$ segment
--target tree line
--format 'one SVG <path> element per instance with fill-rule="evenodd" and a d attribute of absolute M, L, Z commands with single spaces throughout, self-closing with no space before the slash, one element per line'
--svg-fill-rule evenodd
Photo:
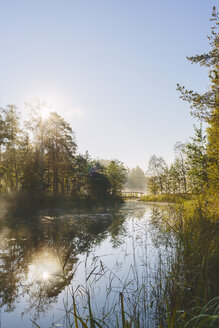
<path fill-rule="evenodd" d="M 16 106 L 10 105 L 0 108 L 0 196 L 14 195 L 21 193 L 40 200 L 51 199 L 57 200 L 58 198 L 69 199 L 87 199 L 98 200 L 119 198 L 126 180 L 127 170 L 120 161 L 116 160 L 109 161 L 108 165 L 103 165 L 99 162 L 91 158 L 87 151 L 84 155 L 77 153 L 77 145 L 74 133 L 69 123 L 65 121 L 62 117 L 53 111 L 46 120 L 42 118 L 43 105 L 39 101 L 35 101 L 29 105 L 30 115 L 30 120 L 23 122 Z"/>
<path fill-rule="evenodd" d="M 180 93 L 180 97 L 191 105 L 191 114 L 202 122 L 207 124 L 206 134 L 203 132 L 201 124 L 199 128 L 195 127 L 195 135 L 186 143 L 176 143 L 175 150 L 176 157 L 174 163 L 168 166 L 162 157 L 158 157 L 154 155 L 150 158 L 148 169 L 148 174 L 149 178 L 148 182 L 150 192 L 155 194 L 170 193 L 182 193 L 203 194 L 209 195 L 211 200 L 217 198 L 219 187 L 219 35 L 217 31 L 218 25 L 218 14 L 214 6 L 211 19 L 212 24 L 211 33 L 208 37 L 210 45 L 210 51 L 207 53 L 186 58 L 191 62 L 206 67 L 209 71 L 209 76 L 210 88 L 206 92 L 200 93 L 187 89 L 179 84 L 177 85 L 177 89 Z"/>
<path fill-rule="evenodd" d="M 174 147 L 175 159 L 172 164 L 168 165 L 164 159 L 155 155 L 150 157 L 147 174 L 148 176 L 148 188 L 151 194 L 163 194 L 168 193 L 172 194 L 195 193 L 201 193 L 208 185 L 209 178 L 208 175 L 208 169 L 209 163 L 207 151 L 207 138 L 203 131 L 202 126 L 199 128 L 195 127 L 195 136 L 190 138 L 191 140 L 185 143 L 177 142 Z"/>

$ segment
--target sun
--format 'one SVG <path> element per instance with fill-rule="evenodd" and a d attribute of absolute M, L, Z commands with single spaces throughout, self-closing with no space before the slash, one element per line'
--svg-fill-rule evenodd
<path fill-rule="evenodd" d="M 40 112 L 42 119 L 45 120 L 47 119 L 52 111 L 51 106 L 47 105 L 45 105 L 41 107 Z"/>
<path fill-rule="evenodd" d="M 48 280 L 50 276 L 49 272 L 45 271 L 42 273 L 42 278 L 44 281 Z"/>
<path fill-rule="evenodd" d="M 32 100 L 32 101 L 25 103 L 26 106 L 29 111 L 29 113 L 33 112 L 35 116 L 42 118 L 40 119 L 45 120 L 49 117 L 50 113 L 54 111 L 53 107 L 54 106 L 44 100 L 41 100 L 41 99 L 37 97 Z"/>

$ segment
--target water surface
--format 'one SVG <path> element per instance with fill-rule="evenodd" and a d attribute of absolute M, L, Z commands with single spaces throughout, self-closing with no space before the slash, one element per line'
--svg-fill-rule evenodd
<path fill-rule="evenodd" d="M 75 294 L 75 300 L 81 315 L 86 316 L 88 295 L 90 296 L 93 311 L 98 319 L 109 313 L 107 318 L 109 326 L 113 326 L 120 310 L 119 293 L 123 293 L 127 312 L 131 314 L 137 309 L 136 304 L 140 304 L 142 325 L 146 327 L 155 327 L 154 310 L 152 295 L 156 288 L 156 279 L 159 266 L 160 257 L 170 251 L 166 236 L 159 235 L 159 243 L 157 238 L 159 233 L 153 219 L 161 213 L 162 209 L 159 205 L 136 202 L 127 202 L 116 210 L 109 208 L 95 213 L 65 214 L 42 214 L 36 217 L 11 219 L 0 223 L 0 291 L 1 311 L 0 316 L 1 328 L 23 328 L 36 327 L 31 321 L 35 322 L 41 327 L 73 327 L 72 302 L 72 295 Z"/>

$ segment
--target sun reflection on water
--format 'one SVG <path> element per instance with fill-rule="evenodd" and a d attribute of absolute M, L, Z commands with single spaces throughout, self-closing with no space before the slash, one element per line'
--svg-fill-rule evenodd
<path fill-rule="evenodd" d="M 50 276 L 51 275 L 47 272 L 43 272 L 42 275 L 42 279 L 44 280 L 48 280 Z"/>
<path fill-rule="evenodd" d="M 28 281 L 31 282 L 36 282 L 40 281 L 47 282 L 52 279 L 62 274 L 62 267 L 59 259 L 52 249 L 45 249 L 40 252 L 36 254 L 29 265 L 28 270 Z"/>

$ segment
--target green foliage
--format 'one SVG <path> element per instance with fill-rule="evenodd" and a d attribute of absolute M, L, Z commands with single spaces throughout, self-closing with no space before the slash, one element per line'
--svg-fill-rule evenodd
<path fill-rule="evenodd" d="M 166 202 L 170 203 L 174 202 L 182 202 L 191 198 L 191 195 L 187 194 L 170 194 L 166 193 L 168 194 L 154 195 L 153 194 L 145 195 L 141 196 L 140 200 L 142 201 L 151 202 Z"/>
<path fill-rule="evenodd" d="M 165 163 L 163 159 L 155 156 L 152 156 L 149 163 L 148 174 L 148 186 L 149 192 L 155 195 L 164 194 L 173 194 L 186 193 L 188 192 L 193 194 L 206 192 L 209 188 L 210 182 L 209 183 L 210 167 L 211 166 L 208 151 L 207 137 L 203 133 L 202 126 L 199 128 L 194 127 L 195 131 L 195 136 L 190 138 L 192 140 L 184 144 L 178 143 L 175 146 L 176 157 L 174 162 L 169 166 Z"/>
<path fill-rule="evenodd" d="M 176 203 L 167 219 L 166 215 L 160 216 L 165 230 L 173 234 L 176 244 L 176 255 L 170 260 L 168 272 L 161 273 L 160 281 L 163 281 L 158 290 L 160 317 L 165 316 L 161 322 L 160 327 L 174 327 L 179 328 L 192 327 L 218 327 L 219 323 L 218 274 L 219 253 L 218 230 L 218 215 L 219 211 L 218 204 L 219 176 L 219 80 L 218 76 L 219 68 L 219 35 L 216 31 L 218 24 L 218 14 L 214 6 L 211 21 L 215 22 L 209 38 L 211 49 L 208 53 L 187 58 L 193 63 L 198 63 L 202 66 L 209 68 L 210 90 L 201 94 L 178 85 L 178 89 L 181 93 L 181 98 L 191 104 L 192 114 L 208 124 L 206 136 L 201 128 L 195 128 L 195 136 L 188 142 L 184 144 L 177 143 L 175 147 L 176 157 L 175 161 L 167 170 L 163 170 L 158 160 L 153 160 L 152 165 L 153 170 L 149 171 L 151 182 L 150 191 L 156 195 L 143 195 L 142 200 L 149 201 L 174 200 Z M 175 197 L 179 191 L 186 192 L 185 197 Z M 162 195 L 163 191 L 167 193 Z"/>
<path fill-rule="evenodd" d="M 113 197 L 120 197 L 125 184 L 127 179 L 127 171 L 123 164 L 120 161 L 116 160 L 112 160 L 108 166 L 106 168 L 106 175 L 110 182 L 110 192 Z"/>
<path fill-rule="evenodd" d="M 142 169 L 138 166 L 135 168 L 134 168 L 128 172 L 128 176 L 127 180 L 126 187 L 128 190 L 139 191 L 144 191 L 146 188 L 146 177 Z"/>
<path fill-rule="evenodd" d="M 153 188 L 154 192 L 156 189 L 156 193 L 158 190 L 161 194 L 165 192 L 165 185 L 166 179 L 167 165 L 163 158 L 161 157 L 157 157 L 156 155 L 152 155 L 149 161 L 148 170 L 148 175 L 154 179 L 148 183 Z M 157 187 L 155 189 L 155 185 L 156 183 Z"/>
<path fill-rule="evenodd" d="M 149 161 L 148 172 L 148 188 L 149 192 L 155 195 L 164 194 L 171 194 L 186 193 L 188 188 L 187 187 L 187 174 L 184 155 L 182 152 L 182 147 L 184 150 L 184 145 L 178 143 L 177 148 L 177 155 L 175 161 L 168 167 L 167 163 L 165 162 L 163 158 L 153 155 Z"/>
<path fill-rule="evenodd" d="M 186 58 L 192 63 L 197 63 L 208 68 L 209 70 L 209 77 L 211 85 L 211 90 L 201 94 L 193 91 L 192 90 L 188 90 L 184 87 L 177 85 L 181 95 L 180 97 L 191 104 L 191 108 L 193 109 L 192 114 L 197 117 L 205 120 L 210 123 L 218 114 L 218 90 L 219 80 L 218 76 L 219 58 L 219 36 L 217 32 L 218 23 L 218 14 L 215 7 L 213 7 L 212 16 L 211 20 L 214 24 L 211 29 L 211 35 L 208 37 L 211 48 L 209 52 L 201 55 L 197 55 Z"/>
<path fill-rule="evenodd" d="M 178 85 L 178 89 L 181 94 L 181 98 L 191 104 L 192 114 L 197 117 L 204 120 L 208 123 L 207 134 L 208 141 L 206 150 L 208 158 L 208 166 L 207 170 L 208 180 L 208 191 L 215 196 L 215 190 L 219 190 L 219 78 L 218 74 L 219 70 L 219 35 L 217 31 L 219 21 L 219 17 L 215 7 L 213 7 L 212 16 L 211 20 L 214 24 L 211 29 L 211 35 L 208 37 L 210 45 L 210 51 L 207 53 L 187 58 L 192 63 L 197 63 L 208 68 L 209 70 L 209 77 L 211 88 L 210 90 L 201 94 L 193 91 L 185 89 L 185 87 Z M 200 183 L 199 186 L 201 188 Z"/>
<path fill-rule="evenodd" d="M 168 218 L 162 215 L 160 224 L 164 226 L 166 230 L 173 233 L 176 243 L 176 254 L 172 259 L 169 266 L 170 268 L 168 274 L 164 273 L 164 286 L 162 292 L 164 296 L 168 312 L 173 314 L 175 309 L 174 327 L 217 327 L 219 322 L 218 311 L 219 307 L 218 298 L 219 289 L 218 284 L 218 254 L 219 249 L 218 236 L 218 213 L 210 207 L 208 202 L 202 194 L 192 200 L 182 202 L 171 209 Z"/>
<path fill-rule="evenodd" d="M 14 105 L 7 106 L 0 111 L 0 125 L 1 129 L 0 138 L 0 192 L 1 196 L 10 196 L 14 195 L 14 199 L 21 199 L 20 207 L 24 206 L 29 208 L 27 202 L 23 201 L 22 193 L 28 201 L 28 203 L 33 205 L 31 200 L 34 200 L 34 209 L 36 204 L 41 207 L 50 205 L 51 207 L 69 200 L 68 204 L 74 204 L 78 201 L 101 201 L 113 199 L 120 196 L 126 180 L 126 170 L 122 164 L 118 160 L 112 161 L 105 167 L 90 159 L 88 153 L 82 155 L 76 153 L 77 147 L 73 131 L 68 122 L 56 113 L 51 113 L 47 119 L 43 120 L 41 114 L 44 105 L 37 101 L 29 104 L 31 115 L 31 119 L 23 123 L 20 120 L 19 113 Z"/>
<path fill-rule="evenodd" d="M 1 184 L 1 188 L 3 192 L 9 189 L 14 192 L 18 191 L 19 185 L 20 168 L 19 165 L 19 154 L 18 154 L 20 130 L 19 121 L 19 115 L 15 106 L 13 105 L 9 105 L 5 107 L 7 108 L 1 109 L 2 115 L 1 119 L 3 123 L 2 122 L 3 129 L 2 138 L 0 164 L 2 175 L 7 177 L 7 182 L 5 185 Z"/>
<path fill-rule="evenodd" d="M 96 164 L 94 161 L 93 166 L 93 170 L 92 174 L 89 174 L 88 181 L 88 187 L 90 195 L 95 199 L 106 199 L 109 195 L 110 190 L 111 188 L 111 184 L 109 179 L 106 173 L 106 169 L 97 162 Z"/>
<path fill-rule="evenodd" d="M 190 189 L 193 192 L 199 192 L 197 193 L 203 192 L 206 187 L 208 187 L 208 158 L 206 150 L 206 137 L 207 136 L 203 135 L 202 127 L 198 128 L 195 127 L 195 136 L 190 139 L 193 141 L 186 143 L 184 151 L 186 155 L 186 163 L 188 179 L 189 179 Z"/>

